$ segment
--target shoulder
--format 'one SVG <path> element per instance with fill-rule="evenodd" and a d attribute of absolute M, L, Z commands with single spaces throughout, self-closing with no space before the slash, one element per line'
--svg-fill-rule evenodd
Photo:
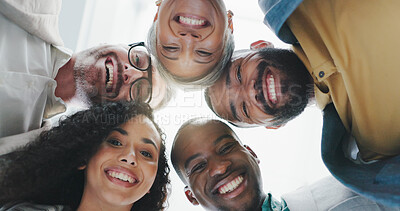
<path fill-rule="evenodd" d="M 11 21 L 26 31 L 40 38 L 48 43 L 62 46 L 63 42 L 59 33 L 58 21 L 58 17 L 61 10 L 62 0 L 36 0 L 24 1 L 2 0 L 0 3 L 0 12 Z"/>
<path fill-rule="evenodd" d="M 61 205 L 45 205 L 35 204 L 28 202 L 12 202 L 0 207 L 0 211 L 67 211 L 71 210 L 69 207 Z"/>

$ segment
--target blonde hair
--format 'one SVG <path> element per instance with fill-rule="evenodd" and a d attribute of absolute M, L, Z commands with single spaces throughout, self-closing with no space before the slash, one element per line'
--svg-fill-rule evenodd
<path fill-rule="evenodd" d="M 156 26 L 159 20 L 156 20 L 152 25 L 148 33 L 147 40 L 147 45 L 151 53 L 154 57 L 154 64 L 158 71 L 161 77 L 165 79 L 167 83 L 170 83 L 176 86 L 181 87 L 197 86 L 204 87 L 208 87 L 214 84 L 218 79 L 221 75 L 225 66 L 229 63 L 234 50 L 234 39 L 233 34 L 230 28 L 226 27 L 224 34 L 224 48 L 222 53 L 222 57 L 216 65 L 212 68 L 205 74 L 201 76 L 192 78 L 185 78 L 177 76 L 171 74 L 169 70 L 159 61 L 157 53 L 157 30 Z"/>

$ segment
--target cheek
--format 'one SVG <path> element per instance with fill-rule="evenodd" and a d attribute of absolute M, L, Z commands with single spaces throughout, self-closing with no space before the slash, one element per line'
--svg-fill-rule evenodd
<path fill-rule="evenodd" d="M 149 190 L 150 188 L 154 182 L 157 173 L 158 165 L 157 163 L 147 163 L 143 165 L 142 164 L 142 169 L 144 176 L 144 185 L 145 183 L 148 187 Z"/>
<path fill-rule="evenodd" d="M 99 166 L 106 161 L 108 157 L 111 157 L 116 155 L 112 155 L 108 150 L 103 148 L 104 147 L 100 147 L 100 148 L 92 157 L 89 161 L 88 164 L 88 168 L 92 166 L 93 167 Z"/>
<path fill-rule="evenodd" d="M 129 101 L 130 99 L 130 84 L 125 84 L 121 86 L 118 96 L 116 99 L 116 101 L 122 100 Z"/>
<path fill-rule="evenodd" d="M 156 37 L 157 44 L 164 44 L 170 42 L 171 36 L 175 36 L 174 35 L 171 30 L 167 24 L 168 23 L 162 24 L 160 24 L 160 21 L 157 26 L 157 33 Z"/>
<path fill-rule="evenodd" d="M 206 174 L 204 173 L 200 175 L 195 175 L 190 178 L 189 181 L 190 186 L 192 189 L 195 195 L 204 195 L 203 191 L 205 187 L 205 182 L 207 179 Z"/>

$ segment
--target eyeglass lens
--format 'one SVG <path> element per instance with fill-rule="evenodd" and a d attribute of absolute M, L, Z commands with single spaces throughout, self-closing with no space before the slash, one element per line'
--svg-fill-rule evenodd
<path fill-rule="evenodd" d="M 145 78 L 140 78 L 142 79 L 139 79 L 133 83 L 130 92 L 131 90 L 131 99 L 134 99 L 141 102 L 147 102 L 150 100 L 151 92 L 151 86 L 149 81 Z"/>
<path fill-rule="evenodd" d="M 130 58 L 129 58 L 132 64 L 133 65 L 138 68 L 142 70 L 144 70 L 148 68 L 150 64 L 149 58 L 150 60 L 149 54 L 147 50 L 144 46 L 136 46 L 132 48 L 130 52 Z"/>

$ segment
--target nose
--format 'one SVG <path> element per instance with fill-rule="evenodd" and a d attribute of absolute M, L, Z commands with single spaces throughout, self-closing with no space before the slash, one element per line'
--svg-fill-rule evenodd
<path fill-rule="evenodd" d="M 127 149 L 123 151 L 119 157 L 119 160 L 124 163 L 131 164 L 129 165 L 136 166 L 137 164 L 137 162 L 135 153 L 133 149 Z"/>
<path fill-rule="evenodd" d="M 186 30 L 184 31 L 179 31 L 178 33 L 181 38 L 187 39 L 200 40 L 202 39 L 202 35 L 199 33 L 195 31 L 191 30 Z"/>
<path fill-rule="evenodd" d="M 257 98 L 256 100 L 257 92 L 257 91 L 255 87 L 255 82 L 256 84 L 255 80 L 252 80 L 246 84 L 244 88 L 244 92 L 245 92 L 243 96 L 246 96 L 247 98 L 246 100 L 249 102 L 257 103 Z"/>
<path fill-rule="evenodd" d="M 225 160 L 221 160 L 223 161 L 216 161 L 212 162 L 209 164 L 211 169 L 210 170 L 210 176 L 212 177 L 226 173 L 227 169 L 230 167 L 231 163 L 232 162 Z"/>
<path fill-rule="evenodd" d="M 139 78 L 143 77 L 147 77 L 147 73 L 148 72 L 139 70 L 127 63 L 124 65 L 124 69 L 122 75 L 123 83 L 128 84 L 132 83 L 134 81 Z"/>

